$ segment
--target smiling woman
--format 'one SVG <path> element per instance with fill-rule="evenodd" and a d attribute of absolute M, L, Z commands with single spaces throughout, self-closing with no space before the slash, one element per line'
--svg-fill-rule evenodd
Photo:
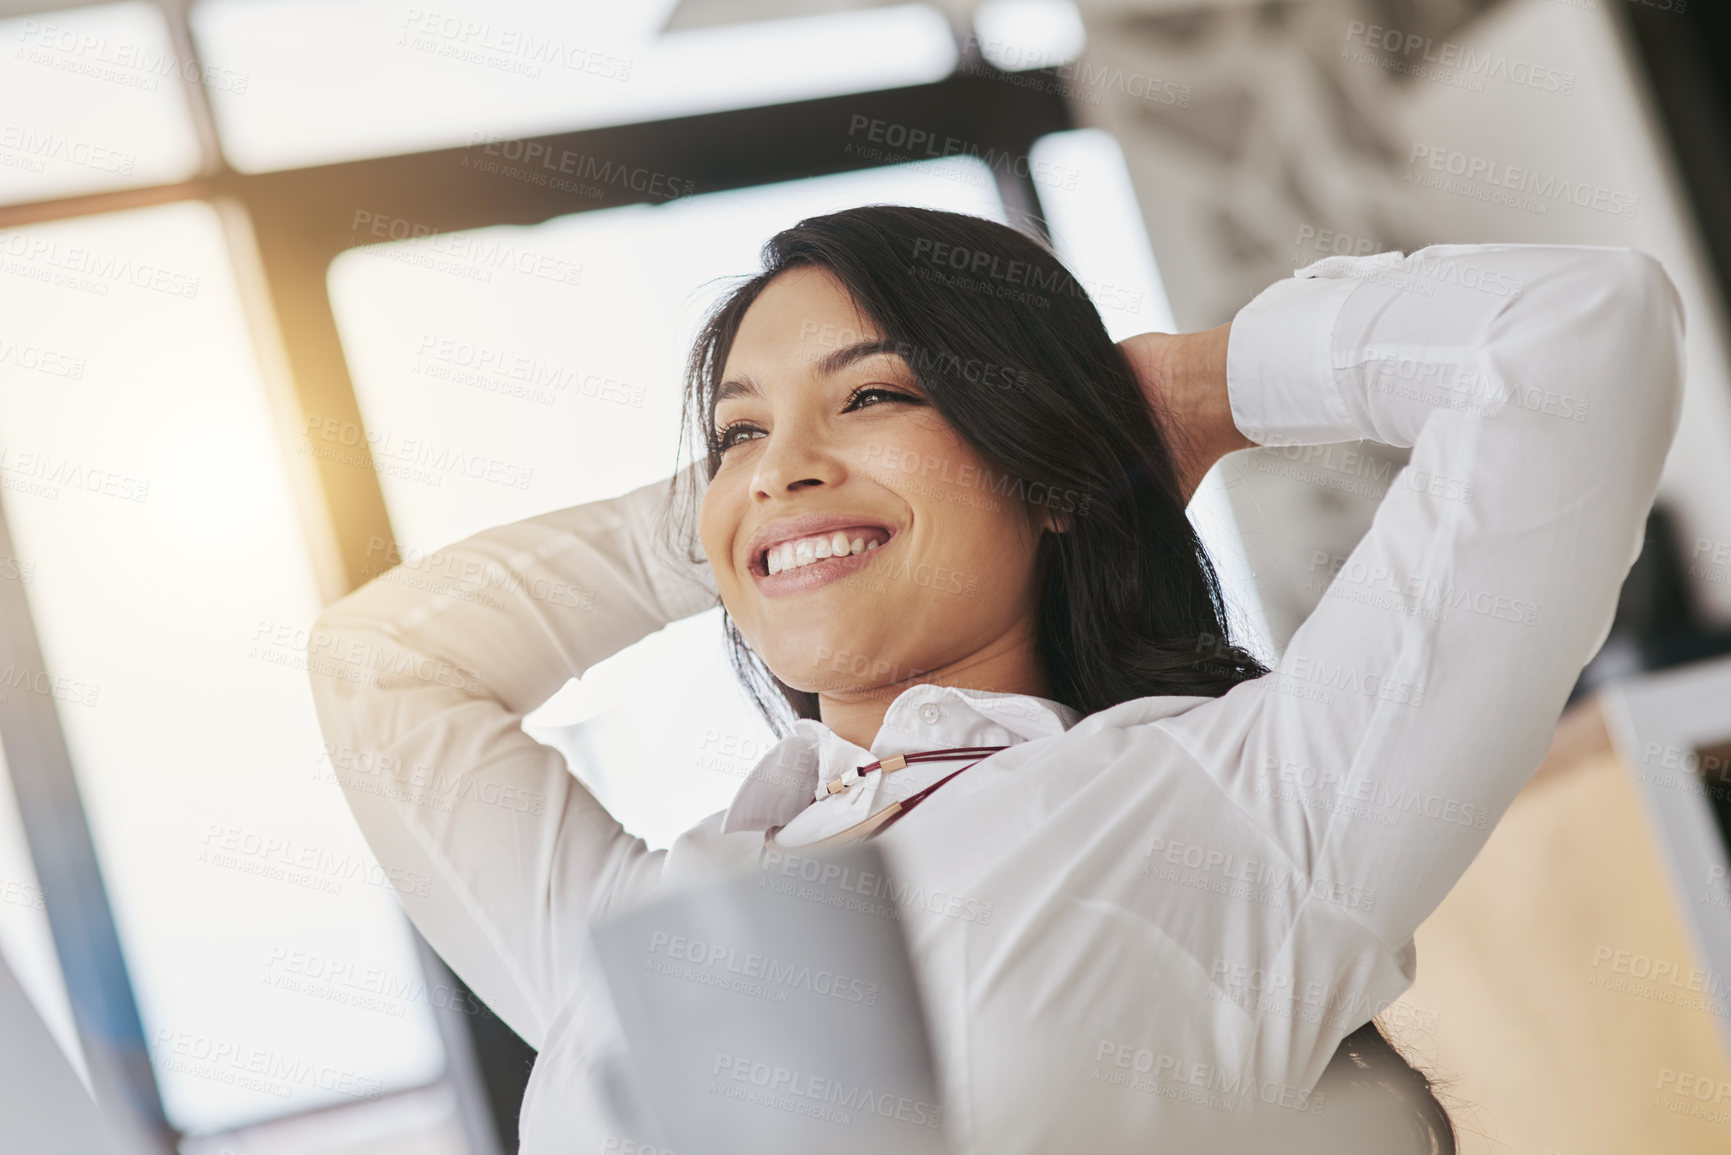
<path fill-rule="evenodd" d="M 777 734 L 789 734 L 793 718 L 813 720 L 862 749 L 873 750 L 891 705 L 914 685 L 967 687 L 1061 703 L 1086 714 L 1149 695 L 1216 695 L 1268 671 L 1230 640 L 1217 578 L 1183 507 L 1204 472 L 1223 451 L 1251 446 L 1208 392 L 1185 393 L 1144 341 L 1115 346 L 1084 290 L 1055 256 L 1017 230 L 972 216 L 896 206 L 872 206 L 805 220 L 765 245 L 764 270 L 717 305 L 688 362 L 686 424 L 705 430 L 707 477 L 697 525 L 719 589 L 735 670 Z M 869 831 L 953 777 L 955 758 L 944 769 L 880 771 L 873 786 L 807 809 L 770 836 L 825 845 Z M 1407 1122 L 1438 1150 L 1453 1150 L 1452 1128 L 1421 1075 L 1397 1057 L 1372 1022 L 1341 1044 L 1337 1067 L 1413 1110 Z M 856 773 L 828 784 L 830 794 L 861 781 Z M 962 588 L 926 575 L 966 575 Z M 984 271 L 984 280 L 958 279 L 954 270 Z M 994 388 L 986 365 L 1014 388 Z"/>
<path fill-rule="evenodd" d="M 466 802 L 449 814 L 391 794 L 344 789 L 381 863 L 436 882 L 399 898 L 439 953 L 539 1054 L 522 1107 L 523 1152 L 618 1148 L 602 1066 L 620 1038 L 585 938 L 591 921 L 688 884 L 840 842 L 875 837 L 914 901 L 899 904 L 944 1092 L 945 1135 L 958 1153 L 1148 1150 L 1453 1152 L 1454 1132 L 1424 1078 L 1389 1048 L 1374 1023 L 1415 977 L 1414 932 L 1459 878 L 1549 744 L 1554 719 L 1610 623 L 1679 414 L 1681 329 L 1676 293 L 1655 261 L 1627 251 L 1535 246 L 1435 247 L 1410 257 L 1334 258 L 1269 288 L 1218 330 L 1111 341 L 1086 293 L 1045 248 L 1007 226 L 936 210 L 874 205 L 808 219 L 768 241 L 763 269 L 724 299 L 700 333 L 687 367 L 686 441 L 704 452 L 667 482 L 490 529 L 441 551 L 437 572 L 476 576 L 434 591 L 381 578 L 327 609 L 315 632 L 314 693 L 328 739 L 400 767 L 435 767 Z M 640 638 L 721 603 L 736 670 L 779 735 L 728 805 L 656 852 L 628 832 L 520 721 L 567 682 Z M 1370 438 L 1411 448 L 1414 475 L 1453 477 L 1496 499 L 1468 504 L 1425 486 L 1391 485 L 1372 528 L 1271 671 L 1229 641 L 1218 586 L 1184 504 L 1215 459 L 1247 445 L 1311 445 Z M 1523 280 L 1520 298 L 1500 299 L 1449 281 L 1421 297 L 1389 270 L 1458 259 Z M 1376 351 L 1394 348 L 1450 380 L 1499 384 L 1471 413 L 1452 394 L 1391 389 Z M 1504 383 L 1565 382 L 1592 415 L 1564 429 Z M 740 973 L 672 967 L 662 976 L 738 998 Z M 1530 622 L 1475 611 L 1458 590 L 1540 607 Z M 553 582 L 595 591 L 582 612 L 536 595 Z M 505 791 L 546 800 L 532 813 L 483 802 Z M 1393 591 L 1363 588 L 1353 574 L 1385 574 Z"/>
<path fill-rule="evenodd" d="M 1124 350 L 1113 344 L 1085 291 L 1054 256 L 1020 232 L 973 216 L 895 206 L 873 206 L 806 220 L 767 243 L 763 270 L 722 302 L 698 337 L 688 368 L 686 431 L 706 430 L 708 476 L 699 526 L 726 607 L 735 668 L 779 734 L 796 717 L 814 719 L 867 748 L 892 700 L 913 681 L 1039 695 L 1091 711 L 1150 693 L 1219 693 L 1262 667 L 1229 643 L 1217 579 L 1184 509 L 1188 489 Z M 846 561 L 821 537 L 849 532 Z"/>

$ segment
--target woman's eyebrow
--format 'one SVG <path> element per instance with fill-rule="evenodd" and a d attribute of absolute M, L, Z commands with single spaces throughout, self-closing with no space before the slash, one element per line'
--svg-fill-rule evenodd
<path fill-rule="evenodd" d="M 858 342 L 842 348 L 828 354 L 817 363 L 817 369 L 820 375 L 827 376 L 835 374 L 856 361 L 877 354 L 897 354 L 897 347 L 895 343 L 886 339 L 875 339 Z"/>
<path fill-rule="evenodd" d="M 726 380 L 717 387 L 712 406 L 726 401 L 743 397 L 762 397 L 762 390 L 756 379 L 747 374 L 743 378 Z"/>
<path fill-rule="evenodd" d="M 886 339 L 874 339 L 855 343 L 829 353 L 816 363 L 819 375 L 829 376 L 864 358 L 881 354 L 899 355 L 896 344 Z M 763 397 L 763 390 L 755 378 L 748 374 L 736 378 L 730 378 L 717 386 L 712 405 L 717 406 L 724 402 L 745 397 Z"/>

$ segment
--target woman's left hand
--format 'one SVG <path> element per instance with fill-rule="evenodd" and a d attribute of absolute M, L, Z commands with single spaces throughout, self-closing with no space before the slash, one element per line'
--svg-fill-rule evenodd
<path fill-rule="evenodd" d="M 1236 428 L 1228 399 L 1226 364 L 1231 323 L 1213 329 L 1189 334 L 1144 333 L 1119 342 L 1129 360 L 1158 426 L 1175 456 L 1184 501 L 1188 502 L 1211 466 L 1224 454 L 1257 445 Z"/>

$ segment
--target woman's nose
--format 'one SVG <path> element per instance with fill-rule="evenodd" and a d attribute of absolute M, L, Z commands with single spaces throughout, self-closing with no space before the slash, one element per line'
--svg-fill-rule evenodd
<path fill-rule="evenodd" d="M 811 486 L 834 485 L 842 479 L 845 467 L 839 454 L 821 435 L 808 429 L 782 429 L 770 433 L 758 458 L 753 483 L 754 496 L 766 499 Z"/>

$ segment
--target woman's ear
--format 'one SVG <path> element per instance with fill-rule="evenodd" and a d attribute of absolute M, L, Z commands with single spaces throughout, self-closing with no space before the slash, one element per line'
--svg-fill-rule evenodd
<path fill-rule="evenodd" d="M 1037 518 L 1038 529 L 1055 533 L 1064 533 L 1070 530 L 1070 520 L 1067 514 L 1058 512 L 1047 506 L 1042 509 Z"/>

